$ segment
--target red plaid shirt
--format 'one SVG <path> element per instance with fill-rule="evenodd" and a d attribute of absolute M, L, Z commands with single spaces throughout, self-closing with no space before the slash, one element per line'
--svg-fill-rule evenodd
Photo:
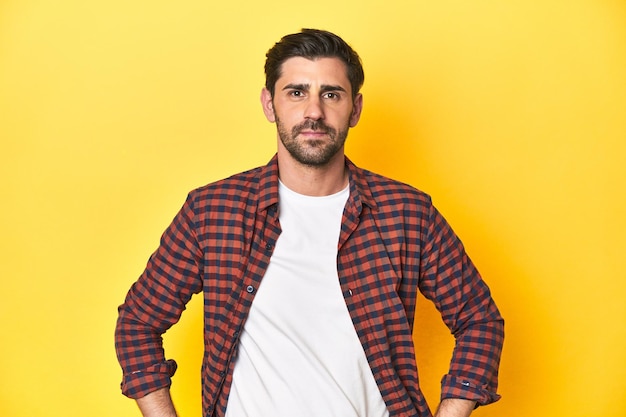
<path fill-rule="evenodd" d="M 347 160 L 350 178 L 350 195 L 344 211 L 338 247 L 337 266 L 343 296 L 376 381 L 391 416 L 432 416 L 419 386 L 412 334 L 417 290 L 433 301 L 456 339 L 449 373 L 442 379 L 442 398 L 465 398 L 484 404 L 496 401 L 497 373 L 503 338 L 503 321 L 486 285 L 467 256 L 461 243 L 427 195 L 411 187 L 358 168 Z M 193 294 L 204 291 L 205 348 L 202 371 L 203 416 L 223 416 L 226 408 L 240 333 L 281 231 L 278 219 L 278 168 L 275 156 L 267 165 L 194 190 L 161 238 L 160 246 L 151 257 L 143 274 L 132 287 L 120 308 L 116 332 L 116 351 L 123 370 L 122 392 L 133 399 L 170 385 L 177 364 L 165 358 L 160 336 L 176 322 Z"/>

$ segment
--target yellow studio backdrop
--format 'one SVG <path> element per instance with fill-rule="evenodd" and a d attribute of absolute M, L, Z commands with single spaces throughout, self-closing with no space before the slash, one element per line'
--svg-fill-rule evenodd
<path fill-rule="evenodd" d="M 507 337 L 500 371 L 501 402 L 475 411 L 476 416 L 520 416 L 621 417 L 626 415 L 626 264 L 626 192 L 626 4 L 623 0 L 391 1 L 320 1 L 307 5 L 296 2 L 156 1 L 3 0 L 0 4 L 0 234 L 0 313 L 2 336 L 0 343 L 0 416 L 139 416 L 135 403 L 119 394 L 121 374 L 114 355 L 113 338 L 116 309 L 190 189 L 267 162 L 275 150 L 274 126 L 265 121 L 258 102 L 265 51 L 283 35 L 309 26 L 333 30 L 350 42 L 363 58 L 366 73 L 365 108 L 361 122 L 349 135 L 348 153 L 357 164 L 426 190 L 454 227 L 489 284 L 506 320 Z M 195 296 L 179 324 L 165 337 L 167 353 L 180 363 L 172 391 L 182 416 L 200 416 L 201 300 Z M 431 407 L 437 404 L 440 378 L 446 371 L 452 340 L 430 304 L 421 302 L 415 335 L 422 381 Z"/>

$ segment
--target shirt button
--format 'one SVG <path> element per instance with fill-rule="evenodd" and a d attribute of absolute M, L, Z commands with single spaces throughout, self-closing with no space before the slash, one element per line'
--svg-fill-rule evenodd
<path fill-rule="evenodd" d="M 250 285 L 246 287 L 246 291 L 249 293 L 253 293 L 254 291 L 254 287 Z"/>

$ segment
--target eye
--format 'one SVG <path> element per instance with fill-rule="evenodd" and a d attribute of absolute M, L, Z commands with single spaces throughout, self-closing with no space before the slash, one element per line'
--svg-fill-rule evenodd
<path fill-rule="evenodd" d="M 304 93 L 300 90 L 293 90 L 289 92 L 289 95 L 293 97 L 303 97 L 304 95 Z"/>
<path fill-rule="evenodd" d="M 340 97 L 340 95 L 334 92 L 327 92 L 322 96 L 325 98 L 331 100 L 338 100 Z"/>

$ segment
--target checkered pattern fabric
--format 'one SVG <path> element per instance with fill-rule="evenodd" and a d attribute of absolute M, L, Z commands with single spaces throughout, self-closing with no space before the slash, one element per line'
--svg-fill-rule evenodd
<path fill-rule="evenodd" d="M 442 380 L 442 398 L 462 398 L 474 400 L 483 405 L 497 400 L 497 375 L 503 339 L 503 320 L 491 297 L 489 289 L 466 254 L 462 244 L 445 220 L 432 204 L 430 197 L 414 188 L 359 168 L 347 160 L 350 182 L 350 195 L 344 211 L 337 256 L 339 279 L 347 307 L 377 383 L 391 416 L 431 416 L 419 384 L 412 336 L 417 290 L 434 303 L 456 340 L 449 372 Z M 170 385 L 177 363 L 164 357 L 161 335 L 178 320 L 193 293 L 204 294 L 204 353 L 202 371 L 203 416 L 223 416 L 226 408 L 240 332 L 268 265 L 281 230 L 278 218 L 278 169 L 276 155 L 268 165 L 245 172 L 192 191 L 181 209 L 163 235 L 159 247 L 149 260 L 146 269 L 128 293 L 124 304 L 120 306 L 115 338 L 117 355 L 123 370 L 122 392 L 133 399 Z"/>

